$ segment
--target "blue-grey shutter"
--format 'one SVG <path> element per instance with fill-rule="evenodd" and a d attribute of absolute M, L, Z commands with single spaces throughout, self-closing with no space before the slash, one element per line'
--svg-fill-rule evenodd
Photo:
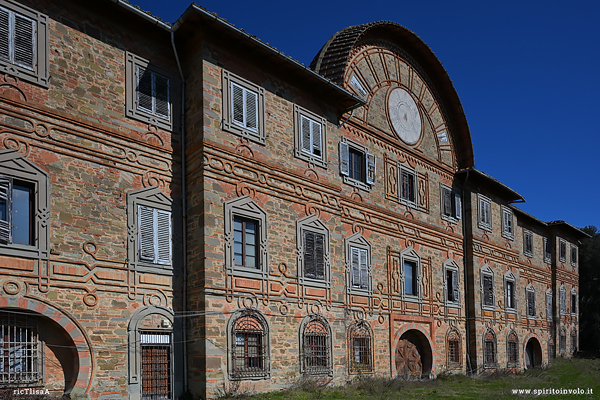
<path fill-rule="evenodd" d="M 375 156 L 367 152 L 366 157 L 366 161 L 367 161 L 366 165 L 367 171 L 366 176 L 366 180 L 367 184 L 373 185 L 375 183 L 376 171 L 376 160 Z"/>
<path fill-rule="evenodd" d="M 325 263 L 324 244 L 325 238 L 323 234 L 314 234 L 315 238 L 315 248 L 314 252 L 315 258 L 315 270 L 317 279 L 325 279 Z"/>
<path fill-rule="evenodd" d="M 453 301 L 458 303 L 459 299 L 459 272 L 457 271 L 452 271 L 452 278 L 453 284 L 452 282 L 453 296 Z"/>
<path fill-rule="evenodd" d="M 137 85 L 136 93 L 137 95 L 137 109 L 145 112 L 152 113 L 153 111 L 153 94 L 152 73 L 144 68 L 136 65 Z"/>
<path fill-rule="evenodd" d="M 452 202 L 451 191 L 445 188 L 442 188 L 442 192 L 443 204 L 442 203 L 443 211 L 442 209 L 443 215 L 449 216 L 453 216 L 452 211 Z"/>
<path fill-rule="evenodd" d="M 14 63 L 28 69 L 34 69 L 35 42 L 35 21 L 29 18 L 14 13 Z"/>
<path fill-rule="evenodd" d="M 245 94 L 246 118 L 246 128 L 256 131 L 258 127 L 258 97 L 257 93 L 248 90 L 244 90 Z"/>
<path fill-rule="evenodd" d="M 143 206 L 138 206 L 138 226 L 139 256 L 140 260 L 152 262 L 155 262 L 155 244 L 154 237 L 155 239 L 154 210 L 151 208 Z"/>
<path fill-rule="evenodd" d="M 0 176 L 0 208 L 3 212 L 3 215 L 0 215 L 0 242 L 9 244 L 13 242 L 11 237 L 12 231 L 11 227 L 12 223 L 12 212 L 11 208 L 12 204 L 12 178 Z"/>
<path fill-rule="evenodd" d="M 455 217 L 458 219 L 461 219 L 462 214 L 461 198 L 459 194 L 455 193 L 454 196 L 455 213 Z"/>
<path fill-rule="evenodd" d="M 359 249 L 351 246 L 351 270 L 352 280 L 351 284 L 355 287 L 360 287 L 360 260 Z"/>
<path fill-rule="evenodd" d="M 304 233 L 304 244 L 303 242 L 304 250 L 304 277 L 311 278 L 316 278 L 315 253 L 314 255 L 315 241 L 315 233 L 306 231 Z"/>
<path fill-rule="evenodd" d="M 154 87 L 155 99 L 155 115 L 168 119 L 170 116 L 170 107 L 169 90 L 170 88 L 169 79 L 163 76 L 153 73 L 154 77 L 154 81 L 155 89 Z"/>
<path fill-rule="evenodd" d="M 340 171 L 341 175 L 348 176 L 349 176 L 349 149 L 348 144 L 344 142 L 340 142 L 339 145 L 339 155 Z"/>
<path fill-rule="evenodd" d="M 304 116 L 301 116 L 301 143 L 302 150 L 312 155 L 311 138 L 311 127 L 310 120 Z"/>
<path fill-rule="evenodd" d="M 321 133 L 322 125 L 319 123 L 311 120 L 310 122 L 312 134 L 312 154 L 321 158 L 322 154 L 322 131 Z"/>
<path fill-rule="evenodd" d="M 0 58 L 4 60 L 9 62 L 11 61 L 10 52 L 10 17 L 10 12 L 0 7 Z"/>
<path fill-rule="evenodd" d="M 490 276 L 484 275 L 484 304 L 488 306 L 493 306 L 494 304 L 493 289 L 493 278 Z"/>
<path fill-rule="evenodd" d="M 156 214 L 156 250 L 157 258 L 156 263 L 166 265 L 171 265 L 172 251 L 171 219 L 171 212 L 160 210 L 155 210 Z"/>
<path fill-rule="evenodd" d="M 363 249 L 359 249 L 360 267 L 360 286 L 363 290 L 368 288 L 368 257 L 367 250 Z"/>
<path fill-rule="evenodd" d="M 234 83 L 231 83 L 231 105 L 232 121 L 239 124 L 239 125 L 245 126 L 244 115 L 244 89 L 240 86 Z"/>
<path fill-rule="evenodd" d="M 546 306 L 547 320 L 551 320 L 552 318 L 552 296 L 548 294 L 546 294 Z"/>

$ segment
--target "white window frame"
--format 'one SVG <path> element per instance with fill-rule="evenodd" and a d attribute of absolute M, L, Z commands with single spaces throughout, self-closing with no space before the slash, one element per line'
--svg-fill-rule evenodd
<path fill-rule="evenodd" d="M 447 307 L 457 308 L 461 307 L 461 287 L 460 283 L 461 281 L 460 266 L 453 259 L 449 259 L 443 262 L 444 280 L 444 300 Z M 448 292 L 449 288 L 447 276 L 447 272 L 452 272 L 454 283 L 452 283 L 457 285 L 457 287 L 453 289 L 455 300 L 449 300 Z"/>
<path fill-rule="evenodd" d="M 265 117 L 265 89 L 249 81 L 226 70 L 222 70 L 222 77 L 223 115 L 223 129 L 226 131 L 248 139 L 249 140 L 262 145 L 266 144 Z M 243 105 L 244 111 L 244 122 L 235 121 L 233 114 L 233 97 L 232 92 L 235 86 L 242 89 L 245 99 L 249 93 L 256 95 L 256 128 L 247 126 L 247 122 L 246 101 Z"/>
<path fill-rule="evenodd" d="M 478 227 L 487 231 L 492 231 L 492 204 L 491 199 L 479 193 L 477 196 L 478 208 L 477 206 L 478 214 L 477 220 L 478 222 Z"/>
<path fill-rule="evenodd" d="M 421 258 L 417 252 L 412 247 L 408 247 L 400 253 L 401 271 L 401 292 L 403 301 L 421 303 L 423 294 L 422 283 L 422 267 Z M 413 277 L 417 281 L 414 283 L 417 293 L 415 294 L 407 294 L 405 288 L 405 262 L 408 262 L 415 264 L 415 269 Z"/>
<path fill-rule="evenodd" d="M 517 300 L 516 279 L 514 275 L 511 271 L 507 271 L 504 275 L 504 291 L 505 311 L 508 313 L 517 313 Z M 512 308 L 509 304 L 509 284 L 512 284 Z"/>
<path fill-rule="evenodd" d="M 480 291 L 481 295 L 480 299 L 482 309 L 486 310 L 490 310 L 492 311 L 496 309 L 495 304 L 496 300 L 495 291 L 495 279 L 493 271 L 489 265 L 485 264 L 480 270 Z M 492 281 L 492 286 L 491 290 L 492 298 L 492 305 L 485 305 L 485 277 L 491 277 Z"/>
<path fill-rule="evenodd" d="M 315 215 L 311 215 L 301 219 L 296 222 L 297 263 L 298 279 L 300 284 L 319 287 L 331 288 L 331 279 L 330 245 L 330 232 L 327 226 Z M 306 232 L 323 235 L 323 260 L 324 276 L 322 279 L 309 277 L 305 276 L 305 255 L 304 240 Z"/>
<path fill-rule="evenodd" d="M 376 175 L 377 163 L 375 155 L 371 153 L 369 153 L 367 147 L 350 140 L 343 137 L 339 144 L 339 157 L 340 173 L 343 177 L 344 183 L 348 184 L 367 191 L 370 191 L 376 181 Z M 350 160 L 350 149 L 354 150 L 355 152 L 362 153 L 364 161 L 363 165 L 364 171 L 364 180 L 358 180 L 350 177 L 350 172 L 349 168 Z"/>
<path fill-rule="evenodd" d="M 462 203 L 460 194 L 448 186 L 440 183 L 440 211 L 442 219 L 452 223 L 457 223 L 461 219 L 462 213 Z"/>
<path fill-rule="evenodd" d="M 525 292 L 526 298 L 526 315 L 528 319 L 536 319 L 537 315 L 536 300 L 536 292 L 534 287 L 531 283 L 527 285 Z M 530 304 L 531 300 L 533 300 L 532 303 L 534 304 Z M 533 313 L 532 315 L 531 310 Z"/>
<path fill-rule="evenodd" d="M 326 119 L 295 104 L 294 107 L 295 157 L 327 169 L 327 146 L 326 123 Z M 315 154 L 315 149 L 319 150 L 320 154 Z M 308 132 L 306 132 L 306 127 L 308 127 Z"/>
<path fill-rule="evenodd" d="M 512 240 L 514 239 L 514 233 L 515 229 L 514 222 L 514 215 L 513 211 L 509 208 L 501 204 L 502 222 L 502 237 Z"/>
<path fill-rule="evenodd" d="M 355 295 L 372 296 L 372 265 L 371 261 L 372 253 L 371 244 L 358 232 L 346 238 L 345 239 L 346 261 L 346 271 L 347 293 Z M 361 276 L 361 285 L 357 287 L 354 283 L 354 268 L 352 256 L 356 252 L 362 253 L 366 255 L 366 264 L 364 268 L 365 275 Z M 363 277 L 367 280 L 363 283 Z M 359 267 L 359 277 L 361 270 Z"/>

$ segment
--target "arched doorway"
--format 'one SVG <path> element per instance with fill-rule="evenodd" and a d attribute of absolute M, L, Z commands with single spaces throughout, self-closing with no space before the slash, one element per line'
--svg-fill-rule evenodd
<path fill-rule="evenodd" d="M 419 330 L 409 330 L 401 336 L 396 348 L 395 357 L 397 376 L 404 379 L 419 379 L 423 377 L 429 377 L 432 366 L 432 356 L 431 347 L 427 338 Z"/>
<path fill-rule="evenodd" d="M 525 351 L 526 365 L 527 369 L 532 368 L 542 365 L 542 354 L 541 347 L 539 341 L 533 337 L 528 340 Z"/>

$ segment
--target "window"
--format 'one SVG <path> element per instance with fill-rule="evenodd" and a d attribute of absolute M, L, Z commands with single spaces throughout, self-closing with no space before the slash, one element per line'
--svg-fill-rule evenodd
<path fill-rule="evenodd" d="M 11 0 L 0 0 L 0 71 L 27 81 L 43 86 L 48 87 L 49 76 L 48 59 L 48 20 L 47 16 Z"/>
<path fill-rule="evenodd" d="M 494 274 L 492 269 L 486 264 L 481 270 L 481 294 L 482 298 L 481 303 L 483 309 L 494 310 L 495 308 L 494 283 Z"/>
<path fill-rule="evenodd" d="M 418 254 L 410 247 L 401 252 L 401 264 L 403 268 L 402 277 L 403 299 L 406 301 L 422 301 L 421 280 L 421 260 Z"/>
<path fill-rule="evenodd" d="M 533 234 L 531 231 L 523 230 L 524 251 L 524 254 L 529 257 L 533 257 Z"/>
<path fill-rule="evenodd" d="M 571 351 L 574 355 L 577 351 L 577 332 L 574 328 L 571 333 Z"/>
<path fill-rule="evenodd" d="M 571 292 L 571 315 L 576 317 L 577 315 L 577 293 L 575 288 L 573 288 Z"/>
<path fill-rule="evenodd" d="M 373 371 L 372 350 L 372 336 L 370 327 L 366 321 L 360 321 L 351 326 L 349 330 L 349 348 L 350 352 L 349 356 L 350 364 L 350 373 L 358 373 L 371 372 Z"/>
<path fill-rule="evenodd" d="M 0 154 L 0 254 L 5 255 L 47 259 L 49 244 L 48 232 L 49 220 L 49 180 L 46 173 L 12 150 L 2 150 Z"/>
<path fill-rule="evenodd" d="M 484 196 L 480 194 L 478 196 L 478 226 L 485 230 L 491 231 L 492 227 L 491 210 L 491 200 Z"/>
<path fill-rule="evenodd" d="M 176 86 L 170 76 L 169 72 L 138 56 L 132 53 L 126 52 L 126 112 L 128 117 L 169 130 L 173 129 L 173 99 Z"/>
<path fill-rule="evenodd" d="M 265 96 L 263 88 L 248 81 L 227 71 L 223 70 L 223 128 L 227 131 L 246 138 L 257 143 L 264 145 L 266 140 L 265 132 L 264 109 Z"/>
<path fill-rule="evenodd" d="M 563 284 L 560 288 L 559 291 L 559 297 L 560 315 L 566 315 L 567 312 L 566 307 L 566 290 Z"/>
<path fill-rule="evenodd" d="M 455 192 L 450 188 L 444 185 L 441 185 L 441 200 L 442 202 L 441 207 L 442 219 L 452 222 L 457 222 L 461 217 L 461 198 L 459 194 Z"/>
<path fill-rule="evenodd" d="M 299 106 L 294 105 L 295 131 L 295 155 L 299 158 L 322 167 L 327 168 L 326 145 L 326 120 L 306 110 Z"/>
<path fill-rule="evenodd" d="M 399 170 L 400 172 L 400 180 L 399 184 L 400 190 L 400 202 L 411 207 L 417 207 L 417 175 L 415 171 L 401 166 Z"/>
<path fill-rule="evenodd" d="M 245 379 L 257 379 L 269 377 L 269 362 L 268 329 L 266 321 L 262 315 L 256 311 L 251 309 L 245 309 L 234 314 L 230 320 L 231 336 L 231 346 L 230 379 L 234 380 Z"/>
<path fill-rule="evenodd" d="M 460 269 L 457 263 L 454 260 L 450 259 L 443 263 L 445 274 L 445 280 L 444 284 L 445 288 L 445 304 L 448 306 L 453 306 L 455 307 L 460 306 Z"/>
<path fill-rule="evenodd" d="M 519 361 L 518 338 L 515 332 L 511 331 L 507 338 L 507 367 L 510 368 L 518 367 Z"/>
<path fill-rule="evenodd" d="M 371 244 L 359 233 L 355 233 L 345 239 L 346 260 L 347 282 L 347 293 L 352 294 L 372 296 L 371 273 Z"/>
<path fill-rule="evenodd" d="M 314 314 L 306 317 L 301 324 L 301 331 L 300 340 L 302 352 L 301 359 L 302 373 L 309 375 L 331 375 L 333 371 L 331 357 L 331 336 L 329 324 L 323 317 Z"/>
<path fill-rule="evenodd" d="M 551 289 L 546 290 L 546 311 L 547 321 L 552 321 L 553 317 L 553 293 Z"/>
<path fill-rule="evenodd" d="M 484 334 L 484 368 L 496 368 L 497 361 L 497 357 L 496 350 L 497 352 L 496 341 L 496 337 L 494 333 L 490 328 Z"/>
<path fill-rule="evenodd" d="M 299 281 L 303 284 L 308 284 L 313 286 L 330 287 L 329 234 L 329 229 L 314 215 L 312 215 L 297 221 L 297 256 Z"/>
<path fill-rule="evenodd" d="M 548 344 L 548 358 L 550 364 L 551 360 L 555 358 L 555 341 L 553 336 L 552 335 L 549 337 Z"/>
<path fill-rule="evenodd" d="M 502 215 L 502 236 L 512 240 L 514 237 L 514 229 L 513 212 L 509 208 L 502 205 L 501 207 Z"/>
<path fill-rule="evenodd" d="M 174 262 L 173 255 L 178 253 L 173 251 L 172 235 L 180 225 L 173 225 L 179 218 L 173 218 L 174 205 L 171 199 L 155 186 L 127 193 L 128 215 L 128 230 L 129 238 L 128 255 L 130 268 L 135 270 L 167 274 L 172 274 Z"/>
<path fill-rule="evenodd" d="M 564 240 L 560 239 L 559 240 L 559 261 L 564 262 L 566 262 L 566 243 Z"/>
<path fill-rule="evenodd" d="M 227 273 L 232 275 L 259 278 L 268 276 L 267 250 L 267 213 L 248 196 L 244 196 L 225 203 L 225 262 Z"/>
<path fill-rule="evenodd" d="M 454 329 L 450 329 L 447 335 L 447 365 L 448 369 L 456 368 L 460 368 L 462 358 L 461 355 L 460 345 L 461 341 L 459 333 Z"/>
<path fill-rule="evenodd" d="M 549 263 L 551 262 L 552 248 L 552 246 L 550 240 L 547 239 L 549 238 L 543 238 L 544 254 L 544 262 Z"/>
<path fill-rule="evenodd" d="M 366 190 L 370 190 L 371 186 L 375 184 L 376 168 L 376 159 L 374 155 L 367 152 L 367 148 L 354 142 L 344 138 L 339 144 L 340 172 L 344 177 L 344 182 L 359 188 Z"/>
<path fill-rule="evenodd" d="M 172 354 L 171 341 L 171 333 L 147 331 L 140 331 L 141 363 L 141 374 L 142 378 L 141 387 L 141 398 L 150 400 L 153 399 L 172 399 L 172 367 L 171 352 Z"/>
<path fill-rule="evenodd" d="M 560 334 L 559 345 L 559 352 L 562 354 L 566 353 L 566 332 L 564 328 L 561 328 Z"/>
<path fill-rule="evenodd" d="M 526 288 L 527 310 L 527 317 L 530 318 L 535 318 L 536 314 L 535 292 L 535 290 L 532 284 L 529 284 Z"/>
<path fill-rule="evenodd" d="M 37 318 L 31 315 L 27 315 L 21 312 L 17 313 L 11 312 L 2 312 L 0 315 L 0 385 L 19 386 L 35 386 L 43 384 L 43 346 L 39 339 L 38 334 Z"/>
<path fill-rule="evenodd" d="M 571 250 L 570 252 L 571 264 L 574 266 L 578 265 L 577 264 L 577 247 L 571 245 L 570 250 Z"/>
<path fill-rule="evenodd" d="M 516 306 L 515 287 L 516 279 L 512 272 L 508 271 L 504 276 L 505 288 L 506 289 L 505 296 L 506 296 L 505 301 L 505 307 L 508 312 L 516 312 Z"/>

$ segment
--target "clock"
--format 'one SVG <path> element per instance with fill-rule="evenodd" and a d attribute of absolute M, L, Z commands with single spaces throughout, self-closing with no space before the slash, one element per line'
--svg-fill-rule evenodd
<path fill-rule="evenodd" d="M 401 139 L 408 144 L 413 145 L 417 143 L 421 137 L 421 128 L 422 128 L 420 112 L 413 98 L 407 91 L 399 87 L 395 87 L 388 96 L 388 109 L 391 122 L 394 129 Z"/>

